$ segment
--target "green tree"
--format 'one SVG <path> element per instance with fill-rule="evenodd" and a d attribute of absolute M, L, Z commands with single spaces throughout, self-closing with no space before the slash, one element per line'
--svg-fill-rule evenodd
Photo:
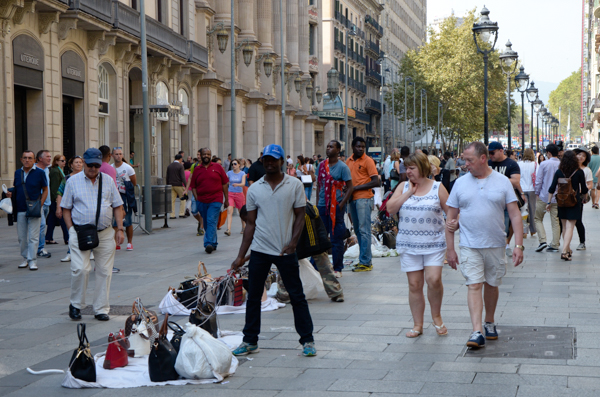
<path fill-rule="evenodd" d="M 482 55 L 478 54 L 473 38 L 471 28 L 475 19 L 475 10 L 471 10 L 464 19 L 463 23 L 458 27 L 456 17 L 447 18 L 440 27 L 439 33 L 429 28 L 430 41 L 418 49 L 409 51 L 402 60 L 400 72 L 404 76 L 410 76 L 416 85 L 417 108 L 420 102 L 419 89 L 424 88 L 428 91 L 428 122 L 430 126 L 437 125 L 437 112 L 438 102 L 442 103 L 443 117 L 443 126 L 442 141 L 467 142 L 483 139 L 484 115 L 483 90 L 484 72 Z M 488 72 L 488 98 L 489 130 L 505 130 L 507 126 L 506 107 L 506 80 L 501 70 L 498 51 L 494 51 L 489 55 Z M 404 84 L 400 84 L 396 89 L 396 107 L 396 114 L 403 121 Z M 412 105 L 414 87 L 407 87 L 407 102 Z M 410 122 L 412 118 L 412 106 L 408 106 L 407 117 L 409 121 L 409 136 L 411 135 Z M 515 104 L 512 100 L 511 113 L 514 114 Z M 415 125 L 419 125 L 419 110 Z"/>
<path fill-rule="evenodd" d="M 566 136 L 568 115 L 570 110 L 571 118 L 571 137 L 580 136 L 581 132 L 579 125 L 581 121 L 581 69 L 574 72 L 568 77 L 560 82 L 557 88 L 550 93 L 548 110 L 558 119 L 559 107 L 561 114 L 561 123 L 560 134 Z"/>

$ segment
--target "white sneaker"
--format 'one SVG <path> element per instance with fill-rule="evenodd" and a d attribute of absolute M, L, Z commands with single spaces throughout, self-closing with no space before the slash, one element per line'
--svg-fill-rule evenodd
<path fill-rule="evenodd" d="M 90 260 L 94 260 L 94 258 L 95 260 L 94 255 L 92 251 L 90 254 Z"/>
<path fill-rule="evenodd" d="M 25 260 L 17 267 L 20 268 L 27 268 L 29 266 L 27 260 Z"/>
<path fill-rule="evenodd" d="M 38 270 L 38 268 L 36 264 L 36 263 L 33 262 L 29 264 L 29 270 L 34 271 Z"/>
<path fill-rule="evenodd" d="M 71 261 L 71 257 L 70 253 L 66 253 L 68 254 L 63 258 L 62 257 L 61 262 L 69 262 Z"/>

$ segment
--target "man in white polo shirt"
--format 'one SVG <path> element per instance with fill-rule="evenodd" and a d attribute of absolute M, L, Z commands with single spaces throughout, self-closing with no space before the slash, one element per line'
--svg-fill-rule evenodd
<path fill-rule="evenodd" d="M 268 145 L 263 151 L 262 159 L 266 174 L 250 186 L 247 193 L 247 224 L 238 256 L 231 266 L 234 271 L 243 265 L 247 249 L 251 249 L 249 267 L 249 285 L 243 343 L 233 351 L 233 355 L 240 356 L 259 352 L 258 341 L 261 322 L 261 299 L 266 279 L 272 263 L 276 265 L 288 292 L 293 309 L 296 330 L 300 336 L 304 356 L 316 356 L 314 344 L 312 321 L 300 278 L 296 246 L 303 230 L 306 201 L 303 184 L 297 179 L 281 172 L 285 159 L 284 150 L 278 145 Z"/>

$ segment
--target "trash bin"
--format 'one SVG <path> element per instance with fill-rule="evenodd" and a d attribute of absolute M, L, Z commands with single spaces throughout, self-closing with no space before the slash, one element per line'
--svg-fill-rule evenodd
<path fill-rule="evenodd" d="M 163 215 L 168 214 L 172 211 L 171 204 L 171 195 L 172 185 L 155 185 L 151 186 L 152 208 L 152 215 Z M 141 197 L 142 207 L 142 214 L 146 215 L 146 209 L 144 204 L 143 187 L 142 188 L 142 193 Z"/>

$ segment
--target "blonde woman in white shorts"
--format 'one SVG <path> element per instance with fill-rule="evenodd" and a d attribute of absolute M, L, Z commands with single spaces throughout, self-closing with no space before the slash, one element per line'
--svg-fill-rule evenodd
<path fill-rule="evenodd" d="M 426 281 L 428 288 L 427 292 L 434 327 L 438 335 L 447 335 L 448 331 L 442 320 L 441 309 L 443 294 L 443 286 L 441 278 L 446 249 L 444 213 L 447 209 L 446 203 L 448 192 L 441 183 L 427 178 L 431 173 L 431 167 L 427 156 L 421 153 L 409 155 L 404 161 L 408 181 L 401 183 L 387 204 L 388 213 L 399 213 L 398 230 L 396 248 L 400 256 L 401 268 L 407 275 L 409 286 L 409 301 L 414 323 L 413 327 L 405 336 L 412 339 L 419 336 L 423 333 L 425 302 L 423 288 Z"/>

